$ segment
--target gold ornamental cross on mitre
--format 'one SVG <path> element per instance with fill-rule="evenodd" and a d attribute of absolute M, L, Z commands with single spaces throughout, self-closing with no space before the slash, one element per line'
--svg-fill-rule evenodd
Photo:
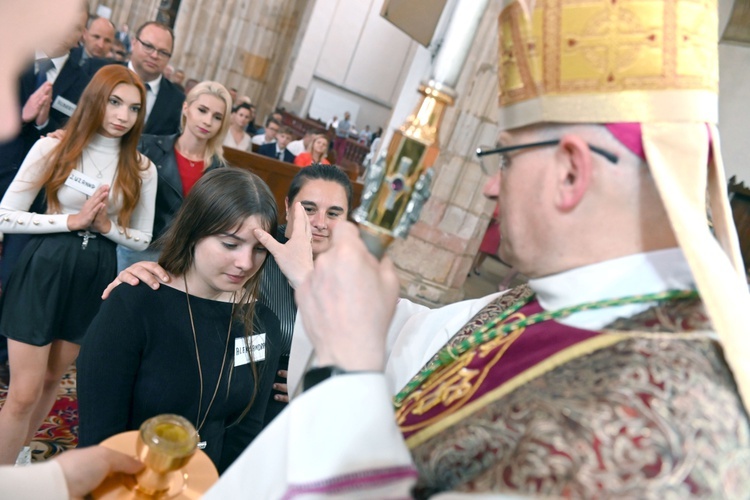
<path fill-rule="evenodd" d="M 545 121 L 583 122 L 652 121 L 657 115 L 660 120 L 715 122 L 718 69 L 716 30 L 717 14 L 715 2 L 687 0 L 543 0 L 535 2 L 514 1 L 503 10 L 499 18 L 499 97 L 503 126 L 512 127 Z M 689 95 L 690 109 L 675 105 L 684 101 L 686 91 Z"/>

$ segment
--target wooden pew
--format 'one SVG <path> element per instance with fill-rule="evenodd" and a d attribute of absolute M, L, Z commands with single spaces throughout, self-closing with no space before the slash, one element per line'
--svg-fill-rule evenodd
<path fill-rule="evenodd" d="M 224 156 L 230 165 L 248 170 L 256 174 L 268 184 L 275 198 L 278 208 L 279 223 L 285 223 L 284 204 L 285 197 L 292 180 L 301 167 L 251 152 L 247 152 L 225 147 Z M 356 208 L 359 204 L 363 186 L 361 182 L 352 181 L 353 199 L 350 210 Z"/>
<path fill-rule="evenodd" d="M 363 172 L 363 160 L 370 150 L 369 146 L 362 145 L 354 138 L 348 138 L 343 158 L 336 158 L 329 153 L 329 160 L 338 165 L 348 174 L 351 179 L 357 179 Z M 310 117 L 302 118 L 291 113 L 285 111 L 281 113 L 283 125 L 291 127 L 300 139 L 306 131 L 310 130 L 327 136 L 332 147 L 335 136 L 335 130 L 326 130 L 325 123 Z"/>

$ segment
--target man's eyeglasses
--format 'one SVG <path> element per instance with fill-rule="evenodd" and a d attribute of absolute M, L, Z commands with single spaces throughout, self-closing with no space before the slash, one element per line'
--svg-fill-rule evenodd
<path fill-rule="evenodd" d="M 169 52 L 161 49 L 157 49 L 155 46 L 136 37 L 136 39 L 142 46 L 145 52 L 150 55 L 156 52 L 159 57 L 167 59 L 171 57 L 172 54 Z"/>
<path fill-rule="evenodd" d="M 555 146 L 561 142 L 560 139 L 523 144 L 493 148 L 478 147 L 476 153 L 480 160 L 480 164 L 483 171 L 486 175 L 493 176 L 499 171 L 507 169 L 510 163 L 510 159 L 507 153 L 514 151 L 532 148 Z M 602 156 L 612 163 L 616 164 L 619 160 L 618 156 L 601 148 L 587 144 L 591 151 Z M 499 162 L 488 161 L 485 157 L 498 154 L 502 155 Z"/>

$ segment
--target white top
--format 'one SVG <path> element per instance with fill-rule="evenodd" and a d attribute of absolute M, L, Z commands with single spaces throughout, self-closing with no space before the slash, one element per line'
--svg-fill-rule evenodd
<path fill-rule="evenodd" d="M 252 144 L 260 145 L 264 145 L 264 144 L 276 142 L 275 140 L 269 141 L 267 143 L 264 132 L 256 135 L 252 137 Z"/>
<path fill-rule="evenodd" d="M 243 131 L 243 137 L 239 143 L 235 142 L 234 136 L 229 129 L 226 134 L 223 142 L 223 146 L 245 151 L 251 150 L 252 137 L 248 134 Z"/>
<path fill-rule="evenodd" d="M 65 500 L 70 498 L 66 481 L 62 469 L 57 461 L 51 460 L 24 467 L 4 466 L 0 467 L 0 484 L 4 498 L 25 499 Z"/>
<path fill-rule="evenodd" d="M 302 138 L 291 142 L 288 144 L 286 149 L 290 151 L 293 155 L 297 156 L 306 150 Z"/>
<path fill-rule="evenodd" d="M 287 494 L 299 498 L 409 498 L 409 492 L 416 481 L 416 470 L 393 415 L 392 398 L 438 349 L 486 304 L 501 294 L 429 310 L 404 300 L 400 301 L 388 334 L 387 364 L 385 374 L 365 373 L 334 377 L 293 399 L 289 406 L 266 428 L 225 473 L 204 498 L 211 500 L 231 498 L 246 490 L 248 478 L 252 478 L 253 494 L 259 498 L 279 498 Z M 678 248 L 663 251 L 634 255 L 572 270 L 530 282 L 541 302 L 554 308 L 607 298 L 658 292 L 672 288 L 690 288 L 692 281 L 684 255 Z M 309 357 L 313 349 L 299 321 L 295 327 L 289 370 L 289 384 L 296 386 L 304 369 L 298 365 Z M 594 319 L 586 311 L 568 317 L 572 325 L 606 324 L 621 316 L 634 313 L 626 306 L 608 308 Z M 444 498 L 463 498 L 472 496 L 452 494 Z"/>
<path fill-rule="evenodd" d="M 80 211 L 88 197 L 79 191 L 64 185 L 59 190 L 60 214 L 39 214 L 28 211 L 41 188 L 41 181 L 48 170 L 46 159 L 59 141 L 52 138 L 42 138 L 34 144 L 0 203 L 0 233 L 18 233 L 41 234 L 69 232 L 67 223 L 69 215 Z M 111 189 L 107 210 L 108 216 L 112 224 L 109 232 L 103 235 L 116 243 L 138 251 L 146 249 L 151 241 L 154 215 L 157 180 L 156 168 L 145 156 L 141 156 L 142 177 L 141 196 L 131 216 L 130 228 L 119 227 L 116 222 L 121 202 L 115 199 Z M 84 151 L 77 170 L 100 182 L 111 186 L 117 171 L 120 139 L 95 135 Z"/>

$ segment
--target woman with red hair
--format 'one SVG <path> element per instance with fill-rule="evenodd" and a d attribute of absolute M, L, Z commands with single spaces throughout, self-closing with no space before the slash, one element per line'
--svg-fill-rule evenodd
<path fill-rule="evenodd" d="M 101 292 L 116 275 L 116 244 L 144 250 L 151 240 L 157 177 L 154 165 L 136 150 L 145 118 L 145 88 L 136 74 L 122 66 L 110 65 L 99 70 L 86 88 L 66 127 L 67 132 L 62 139 L 42 138 L 34 145 L 0 203 L 0 233 L 32 233 L 33 237 L 10 277 L 0 305 L 0 333 L 8 338 L 9 360 L 12 379 L 6 401 L 0 413 L 0 464 L 30 461 L 29 443 L 54 403 L 60 379 L 77 356 L 84 333 L 98 310 Z M 46 195 L 47 211 L 43 214 L 28 212 L 31 203 L 43 189 Z"/>

